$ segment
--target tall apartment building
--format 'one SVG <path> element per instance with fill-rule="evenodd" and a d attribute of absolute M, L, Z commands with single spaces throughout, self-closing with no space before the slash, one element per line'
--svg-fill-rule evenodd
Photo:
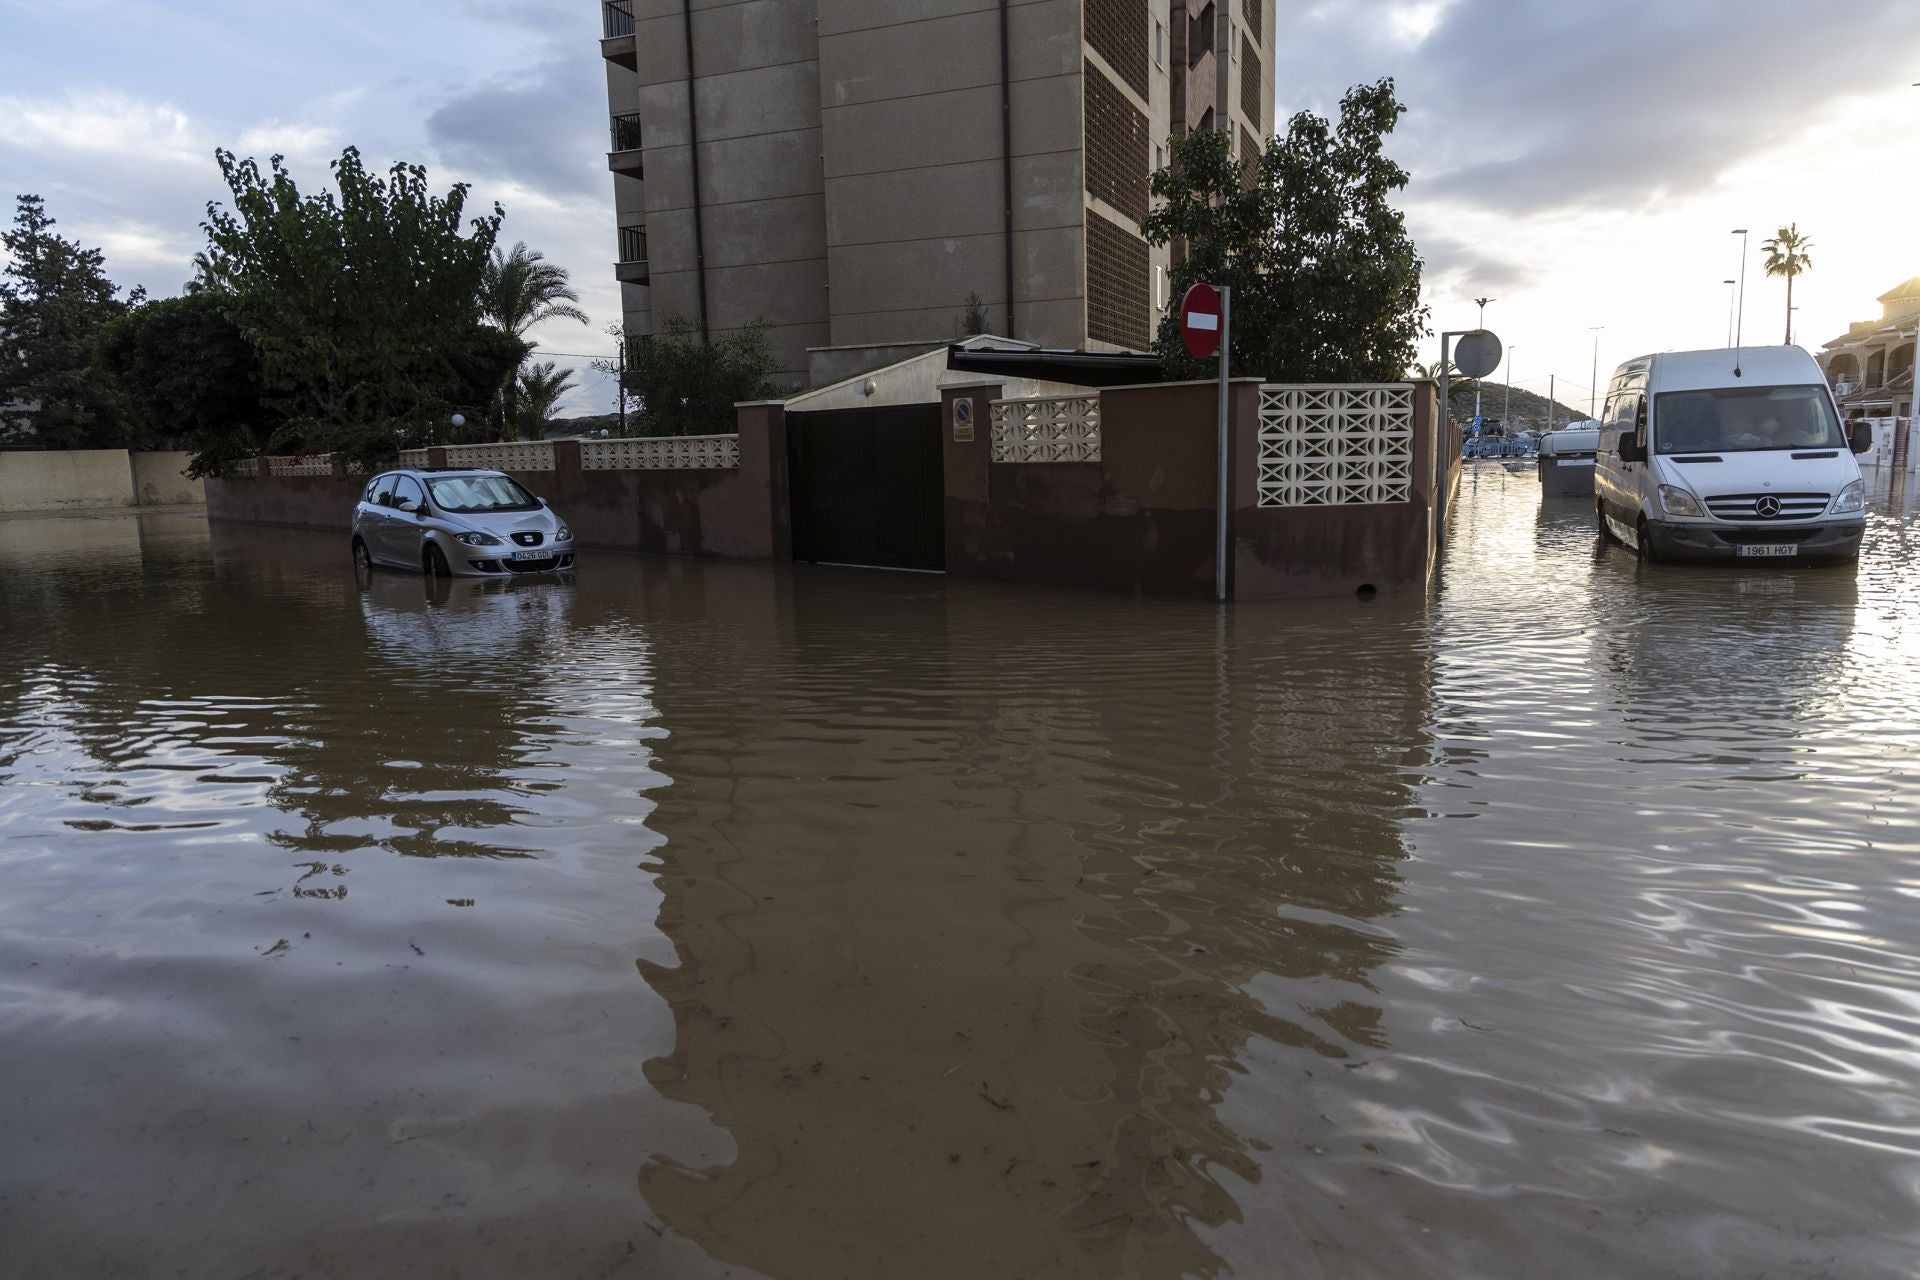
<path fill-rule="evenodd" d="M 766 317 L 784 382 L 805 383 L 809 349 L 900 346 L 953 339 L 972 295 L 984 301 L 990 331 L 1056 348 L 1144 349 L 1166 300 L 1166 250 L 1149 248 L 1138 232 L 1149 203 L 1148 180 L 1170 137 L 1201 128 L 1226 128 L 1244 155 L 1273 131 L 1275 0 L 602 0 L 622 300 L 627 331 L 644 335 L 678 314 L 716 335 Z"/>

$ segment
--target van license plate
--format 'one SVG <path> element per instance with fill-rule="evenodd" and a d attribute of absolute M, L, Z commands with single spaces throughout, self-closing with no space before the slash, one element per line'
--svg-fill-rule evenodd
<path fill-rule="evenodd" d="M 1789 557 L 1797 555 L 1798 544 L 1788 543 L 1786 544 L 1742 544 L 1737 547 L 1737 557 Z"/>

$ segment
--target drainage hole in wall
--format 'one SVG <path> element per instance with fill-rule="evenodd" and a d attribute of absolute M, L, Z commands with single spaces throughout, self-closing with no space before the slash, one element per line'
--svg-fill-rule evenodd
<path fill-rule="evenodd" d="M 1360 584 L 1356 591 L 1356 597 L 1360 600 L 1372 600 L 1378 595 L 1377 589 L 1374 584 Z"/>

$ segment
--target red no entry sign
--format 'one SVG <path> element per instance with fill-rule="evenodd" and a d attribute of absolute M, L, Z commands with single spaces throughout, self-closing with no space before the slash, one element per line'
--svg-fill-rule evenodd
<path fill-rule="evenodd" d="M 1214 355 L 1219 346 L 1221 322 L 1221 300 L 1218 292 L 1206 283 L 1195 283 L 1185 293 L 1180 310 L 1181 331 L 1184 345 L 1191 356 L 1197 359 L 1205 359 Z"/>

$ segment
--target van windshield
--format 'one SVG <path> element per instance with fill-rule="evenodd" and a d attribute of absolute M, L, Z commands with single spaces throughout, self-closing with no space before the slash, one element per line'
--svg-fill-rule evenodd
<path fill-rule="evenodd" d="M 538 506 L 537 500 L 515 481 L 503 475 L 472 475 L 429 479 L 428 485 L 434 501 L 442 510 L 452 513 L 512 512 L 535 510 Z"/>
<path fill-rule="evenodd" d="M 1845 447 L 1839 424 L 1825 390 L 1819 386 L 1802 385 L 1746 388 L 1718 388 L 1660 393 L 1655 399 L 1655 445 L 1658 453 L 1717 453 L 1789 449 Z"/>

